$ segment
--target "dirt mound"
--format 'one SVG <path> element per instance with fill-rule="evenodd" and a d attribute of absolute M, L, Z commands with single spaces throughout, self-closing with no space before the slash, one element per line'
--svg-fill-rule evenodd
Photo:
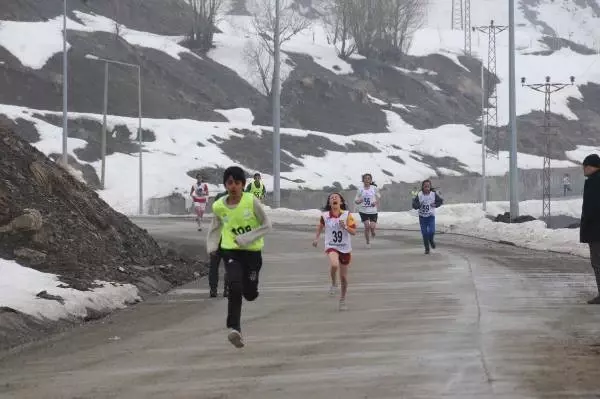
<path fill-rule="evenodd" d="M 494 222 L 509 223 L 524 223 L 537 220 L 537 219 L 532 216 L 528 215 L 521 215 L 516 218 L 511 218 L 510 212 L 506 212 L 503 214 L 498 214 L 493 220 Z"/>
<path fill-rule="evenodd" d="M 92 190 L 67 171 L 53 162 L 6 127 L 0 127 L 0 258 L 17 260 L 21 264 L 44 272 L 57 273 L 62 281 L 74 288 L 86 290 L 91 287 L 94 280 L 130 283 L 141 286 L 142 296 L 149 277 L 166 287 L 191 280 L 201 266 L 190 259 L 182 259 L 173 254 L 165 255 L 155 240 L 144 230 L 136 226 L 125 216 L 113 210 Z"/>

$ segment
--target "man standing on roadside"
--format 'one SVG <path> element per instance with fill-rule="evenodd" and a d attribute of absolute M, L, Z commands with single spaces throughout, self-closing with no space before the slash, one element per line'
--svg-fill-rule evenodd
<path fill-rule="evenodd" d="M 583 162 L 583 171 L 586 178 L 584 187 L 583 202 L 580 231 L 580 242 L 589 244 L 590 250 L 591 263 L 595 274 L 599 295 L 587 302 L 590 304 L 600 304 L 600 157 L 596 154 L 591 154 L 586 157 Z"/>
<path fill-rule="evenodd" d="M 213 252 L 209 254 L 209 274 L 210 298 L 217 298 L 217 293 L 219 277 L 219 265 L 222 259 L 222 254 L 219 248 Z M 224 284 L 223 297 L 228 297 L 229 292 L 229 288 L 228 279 L 225 271 L 224 278 Z M 219 193 L 214 197 L 213 203 L 217 202 L 221 197 L 227 196 L 227 191 Z"/>

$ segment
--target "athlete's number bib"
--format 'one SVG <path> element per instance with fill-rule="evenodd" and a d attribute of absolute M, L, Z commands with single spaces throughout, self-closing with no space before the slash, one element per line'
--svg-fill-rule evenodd
<path fill-rule="evenodd" d="M 342 243 L 343 237 L 343 232 L 340 230 L 336 230 L 338 231 L 332 231 L 332 236 L 331 243 L 333 244 L 337 244 Z"/>
<path fill-rule="evenodd" d="M 421 207 L 421 211 L 423 214 L 427 214 L 430 213 L 431 206 L 428 204 L 422 204 Z"/>
<path fill-rule="evenodd" d="M 232 227 L 231 232 L 236 236 L 250 232 L 252 230 L 251 226 L 247 225 L 248 226 L 242 227 L 233 228 Z"/>
<path fill-rule="evenodd" d="M 325 235 L 324 239 L 325 249 L 334 249 L 341 252 L 347 253 L 351 251 L 351 240 L 348 231 L 343 228 L 341 222 L 348 223 L 349 212 L 345 211 L 337 218 L 332 217 L 329 212 L 324 212 L 322 216 L 324 223 L 325 231 Z"/>
<path fill-rule="evenodd" d="M 362 192 L 362 206 L 363 210 L 371 212 L 377 210 L 375 209 L 376 203 L 375 196 L 376 194 L 373 188 Z"/>

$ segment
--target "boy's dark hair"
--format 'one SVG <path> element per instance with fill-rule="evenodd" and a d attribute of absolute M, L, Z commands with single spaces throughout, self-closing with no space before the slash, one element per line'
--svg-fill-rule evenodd
<path fill-rule="evenodd" d="M 425 184 L 428 183 L 430 184 L 430 187 L 431 191 L 434 191 L 433 186 L 431 180 L 427 179 L 423 181 L 421 185 L 421 190 L 423 190 Z"/>
<path fill-rule="evenodd" d="M 343 210 L 347 210 L 346 203 L 345 199 L 344 198 L 341 194 L 337 192 L 333 192 L 328 195 L 326 204 L 325 205 L 323 208 L 324 211 L 331 211 L 330 198 L 333 195 L 337 195 L 339 196 L 341 200 L 340 209 Z"/>
<path fill-rule="evenodd" d="M 245 172 L 241 167 L 235 166 L 231 166 L 226 169 L 223 174 L 223 185 L 225 185 L 227 180 L 231 177 L 232 177 L 234 181 L 240 181 L 245 187 L 246 181 L 246 176 Z"/>
<path fill-rule="evenodd" d="M 259 174 L 258 172 L 253 175 L 254 178 L 259 177 L 261 177 L 260 172 Z"/>

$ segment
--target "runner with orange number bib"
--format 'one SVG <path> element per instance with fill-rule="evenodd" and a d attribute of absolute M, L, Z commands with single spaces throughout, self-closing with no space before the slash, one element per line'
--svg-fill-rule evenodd
<path fill-rule="evenodd" d="M 348 270 L 351 260 L 351 235 L 356 235 L 356 223 L 350 212 L 347 210 L 344 198 L 338 193 L 333 193 L 328 196 L 327 203 L 323 211 L 317 228 L 316 237 L 312 245 L 317 248 L 320 234 L 325 230 L 324 239 L 325 251 L 329 260 L 331 281 L 330 296 L 335 296 L 337 289 L 337 273 L 339 268 L 341 288 L 341 293 L 339 303 L 339 310 L 348 310 L 345 302 L 348 285 Z"/>

